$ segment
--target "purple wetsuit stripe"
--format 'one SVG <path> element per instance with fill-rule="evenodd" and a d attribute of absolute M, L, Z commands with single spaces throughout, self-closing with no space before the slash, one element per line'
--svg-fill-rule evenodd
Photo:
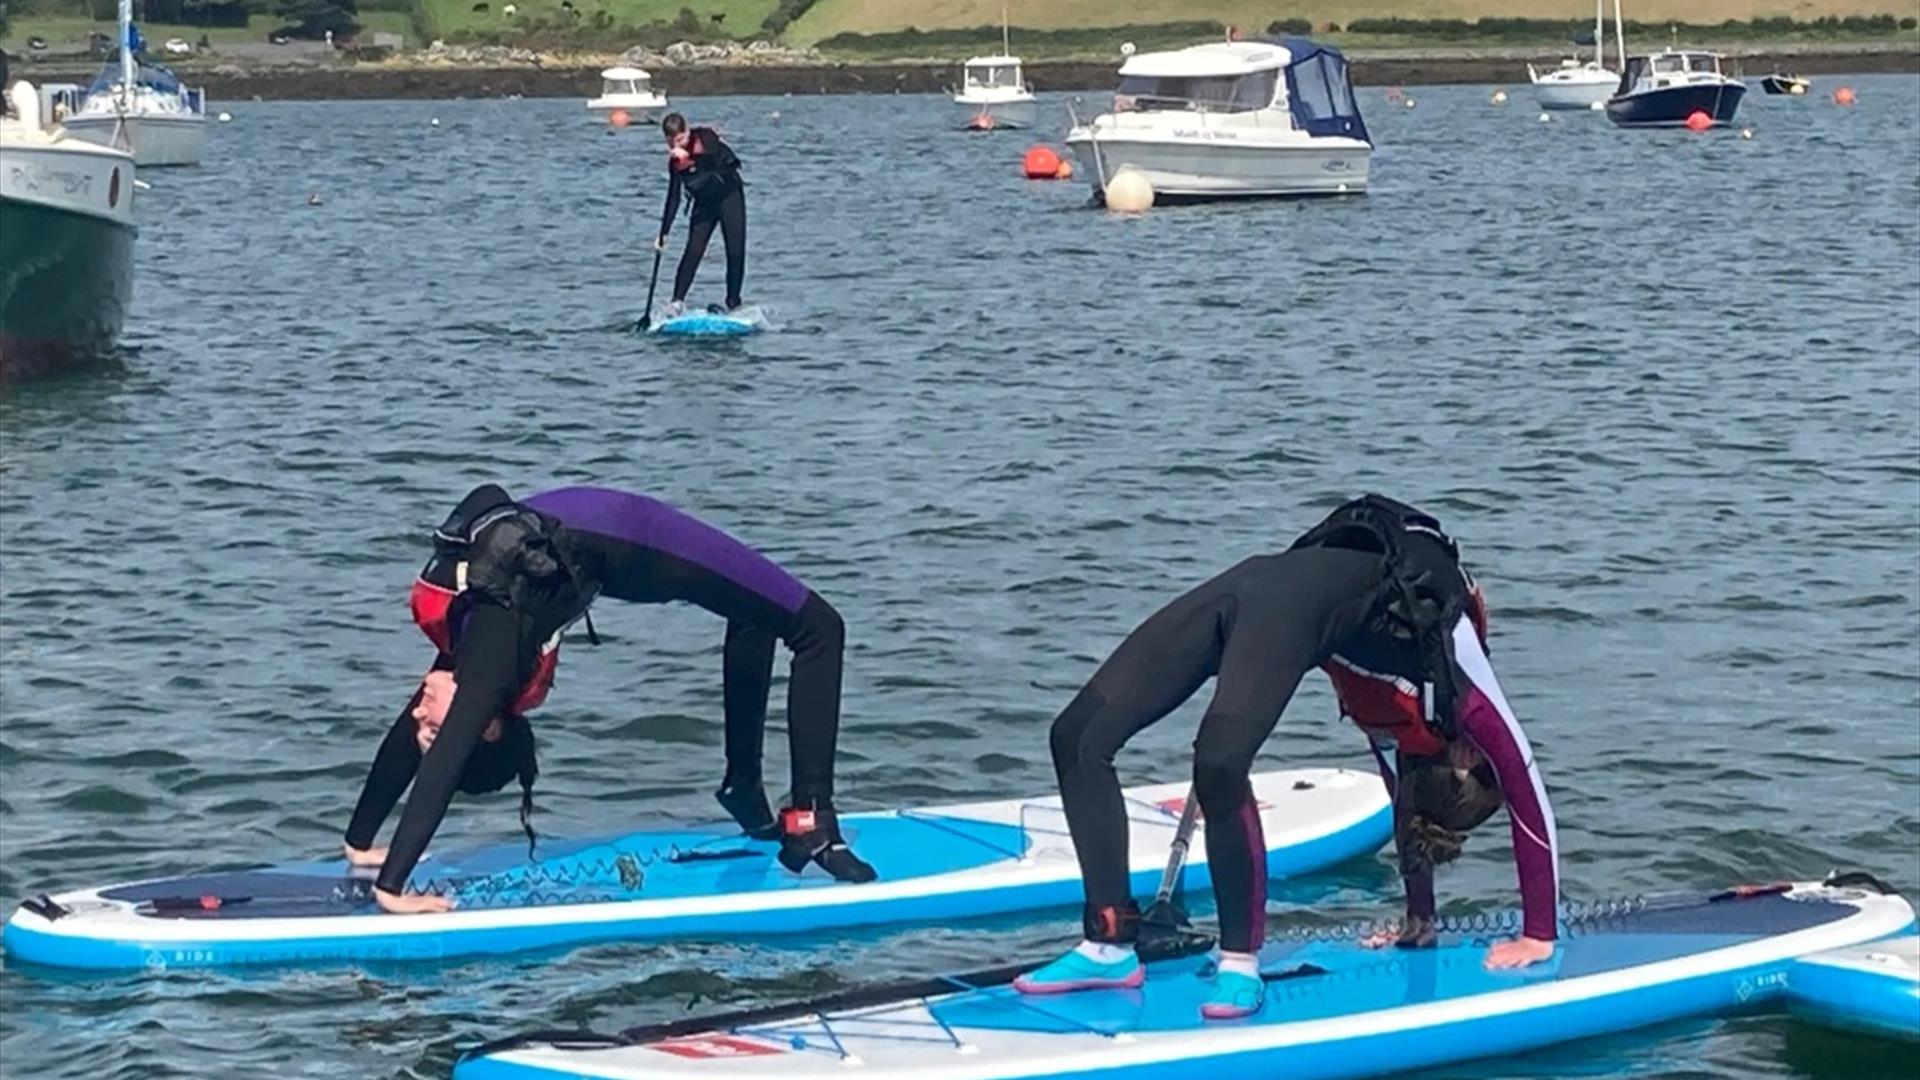
<path fill-rule="evenodd" d="M 1469 621 L 1462 617 L 1453 635 L 1457 662 L 1470 684 L 1459 707 L 1460 728 L 1492 765 L 1507 803 L 1522 903 L 1525 936 L 1552 941 L 1557 935 L 1558 861 L 1556 828 L 1546 792 L 1534 763 L 1531 747 L 1507 703 Z"/>
<path fill-rule="evenodd" d="M 711 571 L 763 597 L 787 611 L 797 612 L 809 594 L 807 587 L 773 561 L 724 532 L 654 498 L 607 488 L 580 486 L 553 490 L 528 497 L 523 504 L 557 518 L 567 526 L 651 548 Z"/>
<path fill-rule="evenodd" d="M 1266 847 L 1260 808 L 1256 797 L 1250 789 L 1238 812 L 1240 827 L 1244 830 L 1246 848 L 1250 861 L 1252 887 L 1248 895 L 1249 911 L 1247 924 L 1250 928 L 1251 939 L 1245 951 L 1257 953 L 1262 945 L 1266 917 L 1267 887 Z"/>

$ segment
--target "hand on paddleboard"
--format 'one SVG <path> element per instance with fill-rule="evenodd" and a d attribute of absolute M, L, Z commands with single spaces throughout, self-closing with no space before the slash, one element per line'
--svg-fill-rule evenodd
<path fill-rule="evenodd" d="M 1522 937 L 1496 943 L 1488 949 L 1484 966 L 1489 970 L 1513 969 L 1525 967 L 1550 958 L 1554 951 L 1554 943 L 1529 937 Z"/>
<path fill-rule="evenodd" d="M 452 910 L 455 905 L 450 898 L 438 895 L 413 893 L 397 895 L 376 887 L 373 891 L 374 898 L 383 911 L 396 914 L 439 913 Z"/>
<path fill-rule="evenodd" d="M 354 848 L 349 844 L 343 844 L 344 855 L 349 864 L 356 867 L 379 867 L 384 864 L 387 854 L 387 847 L 374 847 L 363 850 Z"/>
<path fill-rule="evenodd" d="M 1437 934 L 1430 919 L 1410 918 L 1404 927 L 1392 926 L 1362 938 L 1362 945 L 1367 948 L 1377 949 L 1392 946 L 1403 948 L 1432 948 L 1437 942 Z"/>

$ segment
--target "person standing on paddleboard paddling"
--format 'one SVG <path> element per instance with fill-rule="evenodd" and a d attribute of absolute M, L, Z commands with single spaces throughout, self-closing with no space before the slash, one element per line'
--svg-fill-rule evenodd
<path fill-rule="evenodd" d="M 844 843 L 832 801 L 845 634 L 843 620 L 830 604 L 775 563 L 716 528 L 648 496 L 597 487 L 568 487 L 516 500 L 491 483 L 469 493 L 434 534 L 435 551 L 411 589 L 412 616 L 438 650 L 431 670 L 380 746 L 345 836 L 345 854 L 354 865 L 380 866 L 374 895 L 381 908 L 396 913 L 446 911 L 452 904 L 443 896 L 405 892 L 408 878 L 443 819 L 455 790 L 491 793 L 517 777 L 522 787 L 521 818 L 532 846 L 531 787 L 537 772 L 528 713 L 543 702 L 554 681 L 561 633 L 599 596 L 636 603 L 691 602 L 728 620 L 722 657 L 726 772 L 715 797 L 751 837 L 780 841 L 779 861 L 796 874 L 812 861 L 841 881 L 866 882 L 877 874 Z M 776 820 L 762 786 L 762 749 L 776 640 L 793 651 L 788 702 L 792 801 Z M 374 848 L 375 835 L 410 782 L 414 788 L 388 848 Z"/>
<path fill-rule="evenodd" d="M 1218 682 L 1195 739 L 1193 786 L 1206 822 L 1205 840 L 1219 913 L 1221 956 L 1203 1015 L 1226 1020 L 1258 1012 L 1265 998 L 1257 961 L 1265 921 L 1266 843 L 1250 777 L 1253 761 L 1305 674 L 1317 667 L 1330 674 L 1344 713 L 1367 733 L 1394 801 L 1395 835 L 1407 892 L 1408 919 L 1400 934 L 1369 939 L 1369 944 L 1431 945 L 1434 940 L 1432 866 L 1458 856 L 1465 834 L 1504 804 L 1509 811 L 1524 911 L 1523 934 L 1489 948 L 1488 968 L 1520 967 L 1548 958 L 1554 950 L 1558 896 L 1557 844 L 1553 816 L 1526 737 L 1508 706 L 1485 654 L 1485 602 L 1436 519 L 1402 503 L 1372 494 L 1342 506 L 1283 553 L 1251 557 L 1167 605 L 1131 633 L 1054 721 L 1050 746 L 1085 888 L 1085 941 L 1060 959 L 1015 981 L 1026 994 L 1141 985 L 1145 974 L 1135 950 L 1142 913 L 1129 894 L 1128 819 L 1113 759 L 1126 740 L 1178 708 L 1210 677 Z"/>
<path fill-rule="evenodd" d="M 689 207 L 689 237 L 675 273 L 673 294 L 668 307 L 668 318 L 680 315 L 716 224 L 721 228 L 726 254 L 726 312 L 736 311 L 743 306 L 742 292 L 746 258 L 746 203 L 738 156 L 710 127 L 689 128 L 681 113 L 668 113 L 660 124 L 668 146 L 669 187 L 655 249 L 663 252 L 683 196 Z"/>

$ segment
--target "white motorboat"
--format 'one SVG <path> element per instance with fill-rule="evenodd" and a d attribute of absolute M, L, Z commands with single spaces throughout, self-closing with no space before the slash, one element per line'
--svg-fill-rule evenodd
<path fill-rule="evenodd" d="M 962 86 L 953 95 L 953 102 L 964 114 L 964 127 L 977 130 L 992 130 L 996 128 L 1028 128 L 1033 126 L 1037 108 L 1031 88 L 1024 79 L 1022 61 L 1011 54 L 1007 7 L 1003 2 L 1002 47 L 1000 54 L 970 58 L 963 66 Z"/>
<path fill-rule="evenodd" d="M 1619 84 L 1619 74 L 1604 65 L 1604 29 L 1602 0 L 1596 0 L 1596 7 L 1593 38 L 1594 57 L 1584 63 L 1576 56 L 1562 60 L 1558 68 L 1540 74 L 1531 63 L 1526 67 L 1539 107 L 1546 110 L 1599 109 L 1614 94 Z M 1615 0 L 1616 34 L 1620 34 L 1619 0 Z M 1620 40 L 1620 63 L 1625 64 L 1623 35 Z"/>
<path fill-rule="evenodd" d="M 977 129 L 1010 128 L 1028 128 L 1034 125 L 1037 107 L 1033 93 L 1024 80 L 1020 58 L 1004 54 L 977 57 L 966 60 L 963 71 L 963 86 L 953 94 L 953 103 L 963 114 L 963 125 Z"/>
<path fill-rule="evenodd" d="M 142 167 L 200 164 L 206 139 L 205 100 L 201 90 L 184 86 L 173 72 L 159 64 L 140 58 L 145 45 L 131 21 L 131 0 L 120 0 L 120 46 L 118 59 L 108 63 L 77 101 L 69 94 L 58 101 L 67 111 L 62 123 L 67 132 L 78 138 L 129 151 Z"/>
<path fill-rule="evenodd" d="M 602 94 L 586 103 L 590 110 L 610 113 L 616 110 L 622 110 L 638 118 L 646 114 L 667 109 L 668 98 L 653 89 L 650 73 L 642 69 L 622 66 L 602 70 Z"/>
<path fill-rule="evenodd" d="M 1372 145 L 1351 89 L 1346 59 L 1336 50 L 1298 37 L 1275 41 L 1233 41 L 1127 56 L 1112 111 L 1083 124 L 1077 118 L 1066 140 L 1078 160 L 1079 172 L 1104 191 L 1108 179 L 1125 166 L 1143 172 L 1158 197 L 1189 198 L 1358 193 L 1366 189 Z"/>
<path fill-rule="evenodd" d="M 121 331 L 132 296 L 136 163 L 132 154 L 76 138 L 52 121 L 37 90 L 25 80 L 14 85 L 0 114 L 0 382 L 53 371 L 110 349 Z"/>

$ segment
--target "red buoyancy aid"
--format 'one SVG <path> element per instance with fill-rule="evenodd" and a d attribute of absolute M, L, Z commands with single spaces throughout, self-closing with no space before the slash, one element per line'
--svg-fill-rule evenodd
<path fill-rule="evenodd" d="M 1375 740 L 1391 740 L 1409 755 L 1427 757 L 1442 754 L 1447 746 L 1428 719 L 1423 686 L 1399 676 L 1371 671 L 1335 654 L 1321 667 L 1333 684 L 1342 714 Z M 1487 642 L 1487 621 L 1484 596 L 1478 585 L 1470 582 L 1466 613 L 1472 622 L 1484 649 Z"/>
<path fill-rule="evenodd" d="M 461 590 L 459 586 L 447 587 L 428 580 L 427 575 L 435 565 L 431 563 L 413 585 L 410 592 L 409 605 L 415 623 L 443 655 L 452 656 L 455 645 L 451 615 L 453 605 Z M 543 704 L 554 683 L 559 657 L 560 633 L 556 633 L 539 647 L 532 673 L 509 708 L 511 715 L 524 715 Z"/>
<path fill-rule="evenodd" d="M 555 524 L 525 510 L 497 485 L 482 485 L 467 495 L 434 534 L 435 555 L 423 567 L 410 592 L 409 605 L 414 621 L 443 655 L 453 656 L 467 614 L 460 606 L 473 600 L 467 594 L 471 567 L 475 595 L 510 598 L 518 592 L 512 575 L 524 572 L 528 560 L 524 555 L 529 537 L 542 542 L 550 569 L 565 570 L 552 562 L 551 534 Z M 590 585 L 555 594 L 552 602 L 534 612 L 515 602 L 536 629 L 550 632 L 534 653 L 531 672 L 508 710 L 520 716 L 542 705 L 552 687 L 557 669 L 561 636 L 565 626 L 584 611 L 598 585 Z M 502 538 L 513 555 L 496 549 L 482 534 Z"/>

